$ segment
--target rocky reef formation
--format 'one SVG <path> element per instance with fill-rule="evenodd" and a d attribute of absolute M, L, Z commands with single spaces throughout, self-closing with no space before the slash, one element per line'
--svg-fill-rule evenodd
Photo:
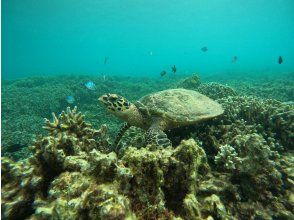
<path fill-rule="evenodd" d="M 195 195 L 198 183 L 209 170 L 204 150 L 192 139 L 182 142 L 177 148 L 155 149 L 151 146 L 139 149 L 132 147 L 127 148 L 122 157 L 118 157 L 114 152 L 107 152 L 108 144 L 105 126 L 103 126 L 97 131 L 84 121 L 84 116 L 75 109 L 60 113 L 58 117 L 53 114 L 53 121 L 46 120 L 44 128 L 48 131 L 48 136 L 39 137 L 31 148 L 34 154 L 25 161 L 14 162 L 6 157 L 2 158 L 2 210 L 5 218 L 58 219 L 152 219 L 160 218 L 167 219 L 177 216 L 182 218 L 202 215 L 194 210 L 198 205 Z"/>
<path fill-rule="evenodd" d="M 213 99 L 217 99 L 226 97 L 231 96 L 237 96 L 237 92 L 232 88 L 226 85 L 221 84 L 216 82 L 202 83 L 198 74 L 193 74 L 192 76 L 185 79 L 181 82 L 179 83 L 177 87 L 179 88 L 183 88 L 193 90 L 195 90 Z"/>
<path fill-rule="evenodd" d="M 196 72 L 196 74 L 193 74 L 191 77 L 185 78 L 182 82 L 181 81 L 177 87 L 180 88 L 190 89 L 193 90 L 197 90 L 197 88 L 201 85 L 201 81 L 199 76 Z"/>
<path fill-rule="evenodd" d="M 265 100 L 249 97 L 243 97 L 232 95 L 224 97 L 221 92 L 215 97 L 225 110 L 223 115 L 211 121 L 173 131 L 167 132 L 175 147 L 159 148 L 145 144 L 143 132 L 138 129 L 131 129 L 122 141 L 122 150 L 117 154 L 111 151 L 111 144 L 107 131 L 107 126 L 103 125 L 97 130 L 85 121 L 85 116 L 75 109 L 68 109 L 57 116 L 53 113 L 53 121 L 46 120 L 44 128 L 48 134 L 37 138 L 31 147 L 32 156 L 26 160 L 15 162 L 5 157 L 2 158 L 2 212 L 7 219 L 164 219 L 288 219 L 294 218 L 292 211 L 294 207 L 293 196 L 294 183 L 293 138 L 293 106 L 272 100 Z"/>
<path fill-rule="evenodd" d="M 231 96 L 237 96 L 237 92 L 235 90 L 228 86 L 213 82 L 209 83 L 201 84 L 197 89 L 197 91 L 215 100 L 216 99 L 223 98 Z"/>
<path fill-rule="evenodd" d="M 286 168 L 284 165 L 289 163 L 288 159 L 291 154 L 293 157 L 294 119 L 294 110 L 293 105 L 289 105 L 273 100 L 264 100 L 251 97 L 230 96 L 218 100 L 223 106 L 225 110 L 224 114 L 220 117 L 211 122 L 196 126 L 185 132 L 192 132 L 186 137 L 194 137 L 201 145 L 205 149 L 209 163 L 212 169 L 212 175 L 208 175 L 207 185 L 203 185 L 204 189 L 200 188 L 198 194 L 215 194 L 220 197 L 226 209 L 230 214 L 237 213 L 237 219 L 250 219 L 254 217 L 264 219 L 276 218 L 281 219 L 290 219 L 294 217 L 291 211 L 294 207 L 293 198 L 292 200 L 294 185 L 292 171 L 288 171 L 293 164 Z M 206 188 L 209 184 L 211 189 Z"/>

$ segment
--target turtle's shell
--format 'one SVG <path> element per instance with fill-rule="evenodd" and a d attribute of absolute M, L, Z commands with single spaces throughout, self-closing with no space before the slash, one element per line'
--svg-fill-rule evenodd
<path fill-rule="evenodd" d="M 157 92 L 143 97 L 139 100 L 146 108 L 150 116 L 156 116 L 162 118 L 167 121 L 172 122 L 178 125 L 192 124 L 200 121 L 215 117 L 222 114 L 223 110 L 220 104 L 206 96 L 197 92 L 192 90 L 182 89 L 169 89 L 163 91 Z"/>

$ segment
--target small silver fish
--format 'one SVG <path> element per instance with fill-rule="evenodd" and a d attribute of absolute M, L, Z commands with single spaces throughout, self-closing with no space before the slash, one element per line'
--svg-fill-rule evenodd
<path fill-rule="evenodd" d="M 71 95 L 67 96 L 66 99 L 67 103 L 72 104 L 76 101 L 75 100 L 73 96 Z"/>
<path fill-rule="evenodd" d="M 86 88 L 90 90 L 96 90 L 96 86 L 94 82 L 93 81 L 89 81 L 85 83 Z"/>

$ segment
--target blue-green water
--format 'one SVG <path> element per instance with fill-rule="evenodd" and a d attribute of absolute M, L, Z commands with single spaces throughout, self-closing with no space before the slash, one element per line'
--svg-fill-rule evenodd
<path fill-rule="evenodd" d="M 185 1 L 161 0 L 2 0 L 2 73 L 1 96 L 1 212 L 3 219 L 210 219 L 293 219 L 294 155 L 294 0 L 189 0 Z M 171 68 L 175 65 L 177 70 L 174 75 Z"/>
<path fill-rule="evenodd" d="M 246 71 L 279 72 L 294 71 L 294 0 L 288 0 L 188 0 L 184 1 L 166 0 L 159 1 L 153 0 L 144 1 L 134 0 L 121 1 L 117 0 L 41 0 L 3 0 L 2 5 L 2 75 L 3 79 L 37 75 L 51 75 L 63 73 L 72 73 L 129 75 L 158 75 L 162 69 L 170 70 L 170 66 L 176 64 L 179 74 L 197 71 L 203 74 L 242 72 Z M 284 61 L 281 66 L 277 62 L 279 55 L 283 56 Z M 232 64 L 231 60 L 234 55 L 238 57 L 237 63 Z M 206 45 L 209 51 L 203 52 L 199 49 Z M 109 57 L 107 64 L 103 64 L 105 57 Z"/>

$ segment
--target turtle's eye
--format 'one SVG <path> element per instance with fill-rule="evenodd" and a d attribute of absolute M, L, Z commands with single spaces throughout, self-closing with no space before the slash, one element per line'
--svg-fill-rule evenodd
<path fill-rule="evenodd" d="M 116 101 L 117 98 L 113 97 L 111 97 L 108 99 L 112 102 Z"/>

